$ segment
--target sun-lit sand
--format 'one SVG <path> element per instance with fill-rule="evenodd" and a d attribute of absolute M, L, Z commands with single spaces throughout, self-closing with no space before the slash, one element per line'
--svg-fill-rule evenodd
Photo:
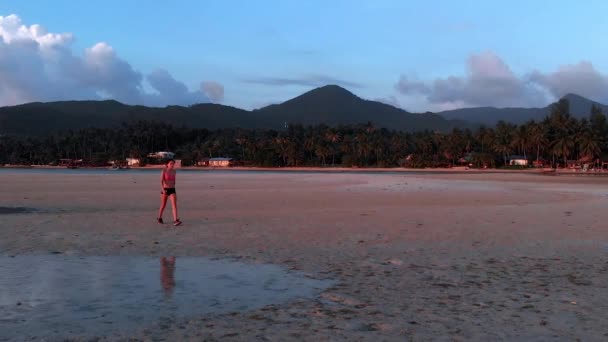
<path fill-rule="evenodd" d="M 334 279 L 336 283 L 314 300 L 303 299 L 246 312 L 194 316 L 141 327 L 120 338 L 183 340 L 339 340 L 567 340 L 602 341 L 608 338 L 608 177 L 545 176 L 530 174 L 400 174 L 248 173 L 178 172 L 177 192 L 183 226 L 159 225 L 155 220 L 159 199 L 159 176 L 157 172 L 75 173 L 26 173 L 6 170 L 1 173 L 0 207 L 21 207 L 35 210 L 0 210 L 0 251 L 3 258 L 13 255 L 59 253 L 67 255 L 201 256 L 237 259 L 247 263 L 270 263 L 301 271 L 320 279 Z M 165 213 L 165 222 L 171 221 L 170 206 Z"/>

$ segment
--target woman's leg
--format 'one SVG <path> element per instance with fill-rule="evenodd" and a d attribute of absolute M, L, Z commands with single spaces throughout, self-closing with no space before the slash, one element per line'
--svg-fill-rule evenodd
<path fill-rule="evenodd" d="M 170 195 L 170 197 L 173 211 L 173 215 L 174 221 L 178 221 L 178 216 L 177 199 L 177 195 L 175 194 L 174 194 Z"/>
<path fill-rule="evenodd" d="M 167 195 L 163 193 L 162 195 L 161 193 L 161 203 L 159 211 L 158 218 L 162 218 L 164 210 L 165 209 L 168 196 Z"/>

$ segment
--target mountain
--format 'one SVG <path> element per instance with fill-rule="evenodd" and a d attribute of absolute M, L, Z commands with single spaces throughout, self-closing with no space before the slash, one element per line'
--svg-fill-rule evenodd
<path fill-rule="evenodd" d="M 463 120 L 482 124 L 488 126 L 493 126 L 500 120 L 517 124 L 524 123 L 532 119 L 540 121 L 550 114 L 552 104 L 541 108 L 500 108 L 488 107 L 466 108 L 441 112 L 437 113 L 446 119 L 451 120 Z M 570 102 L 570 109 L 571 115 L 577 118 L 589 117 L 591 108 L 593 104 L 600 106 L 605 114 L 608 114 L 608 106 L 593 101 L 575 94 L 568 94 L 561 98 L 566 99 Z"/>
<path fill-rule="evenodd" d="M 293 124 L 300 123 L 306 125 L 326 124 L 330 126 L 344 124 L 358 124 L 370 121 L 377 127 L 409 131 L 414 131 L 427 129 L 444 131 L 456 127 L 467 127 L 466 123 L 456 120 L 450 121 L 436 114 L 413 114 L 386 104 L 362 99 L 342 88 L 331 85 L 315 89 L 281 104 L 268 106 L 257 110 L 249 111 L 233 107 L 215 104 L 199 104 L 187 107 L 179 106 L 170 106 L 163 108 L 126 105 L 113 100 L 101 101 L 66 101 L 43 103 L 32 103 L 0 108 L 0 134 L 35 135 L 43 135 L 62 130 L 91 127 L 104 128 L 118 127 L 124 122 L 131 122 L 141 120 L 167 122 L 177 126 L 185 125 L 189 127 L 215 129 L 223 128 L 276 129 L 283 129 L 286 123 Z"/>
<path fill-rule="evenodd" d="M 68 101 L 44 103 L 32 103 L 9 107 L 0 108 L 0 134 L 35 135 L 44 135 L 62 130 L 88 128 L 86 127 L 107 128 L 118 127 L 124 122 L 130 122 L 142 120 L 162 122 L 167 122 L 177 126 L 203 127 L 211 129 L 238 126 L 253 128 L 265 128 L 267 124 L 252 117 L 248 111 L 228 106 L 213 104 L 200 104 L 188 107 L 176 106 L 170 106 L 163 108 L 127 105 L 112 100 L 108 101 Z"/>
<path fill-rule="evenodd" d="M 365 123 L 369 121 L 373 122 L 375 126 L 405 131 L 416 131 L 428 129 L 445 131 L 455 127 L 467 126 L 464 122 L 447 120 L 436 114 L 429 113 L 423 114 L 413 114 L 384 103 L 362 99 L 343 88 L 333 85 L 329 85 L 315 89 L 283 103 L 262 108 L 252 112 L 267 120 L 277 120 L 281 123 L 298 123 L 306 125 L 312 125 L 322 123 L 332 126 Z"/>

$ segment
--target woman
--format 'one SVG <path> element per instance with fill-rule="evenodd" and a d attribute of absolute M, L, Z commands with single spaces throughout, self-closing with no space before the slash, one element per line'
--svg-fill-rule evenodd
<path fill-rule="evenodd" d="M 172 206 L 174 222 L 174 226 L 178 226 L 182 223 L 178 217 L 177 204 L 177 200 L 175 188 L 176 178 L 176 171 L 174 168 L 175 162 L 173 159 L 169 159 L 166 164 L 162 171 L 161 176 L 161 204 L 157 220 L 160 224 L 164 223 L 162 218 L 163 214 L 166 204 L 168 198 L 170 197 Z"/>

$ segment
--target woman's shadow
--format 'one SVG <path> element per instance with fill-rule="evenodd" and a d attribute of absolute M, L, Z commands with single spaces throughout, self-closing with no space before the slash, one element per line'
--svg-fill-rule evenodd
<path fill-rule="evenodd" d="M 160 275 L 161 285 L 167 298 L 172 296 L 173 290 L 175 286 L 175 278 L 174 278 L 176 258 L 174 256 L 168 257 L 163 256 L 160 260 L 161 268 Z"/>

